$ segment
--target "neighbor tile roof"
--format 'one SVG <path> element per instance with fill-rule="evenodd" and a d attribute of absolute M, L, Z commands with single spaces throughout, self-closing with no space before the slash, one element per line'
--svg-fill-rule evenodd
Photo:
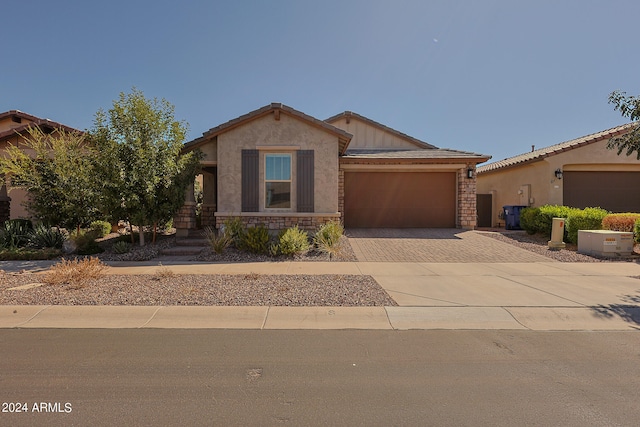
<path fill-rule="evenodd" d="M 23 112 L 19 110 L 12 110 L 0 113 L 0 120 L 9 117 L 15 116 L 29 121 L 28 123 L 25 123 L 2 132 L 0 132 L 0 140 L 15 136 L 16 134 L 20 134 L 26 131 L 30 127 L 36 126 L 41 127 L 49 127 L 52 129 L 62 129 L 68 132 L 78 132 L 82 133 L 82 131 L 54 121 L 37 117 Z"/>
<path fill-rule="evenodd" d="M 630 123 L 599 132 L 554 145 L 511 157 L 476 168 L 478 174 L 516 166 L 541 160 L 554 155 L 590 144 L 617 136 L 627 132 L 639 123 Z"/>

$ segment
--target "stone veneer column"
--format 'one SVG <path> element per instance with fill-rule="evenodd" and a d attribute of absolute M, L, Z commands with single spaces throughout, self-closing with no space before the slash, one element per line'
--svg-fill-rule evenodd
<path fill-rule="evenodd" d="M 466 229 L 475 229 L 477 222 L 476 199 L 476 173 L 474 165 L 468 167 L 473 169 L 473 178 L 467 178 L 467 168 L 461 169 L 458 172 L 458 202 L 457 226 Z"/>
<path fill-rule="evenodd" d="M 174 226 L 176 229 L 176 237 L 186 237 L 191 229 L 196 229 L 196 204 L 194 196 L 194 187 L 192 183 L 186 190 L 185 200 L 184 204 L 177 213 L 174 218 Z"/>

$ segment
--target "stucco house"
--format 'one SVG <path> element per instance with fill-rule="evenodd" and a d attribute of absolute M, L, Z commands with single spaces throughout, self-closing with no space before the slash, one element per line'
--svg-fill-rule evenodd
<path fill-rule="evenodd" d="M 0 113 L 0 156 L 4 156 L 9 145 L 21 146 L 24 139 L 28 134 L 29 127 L 39 127 L 44 133 L 48 134 L 56 132 L 59 128 L 67 132 L 81 132 L 81 131 L 51 120 L 37 117 L 18 110 L 13 110 Z M 10 218 L 25 218 L 30 216 L 24 205 L 27 199 L 27 193 L 24 189 L 16 188 L 12 189 L 9 195 L 7 192 L 7 186 L 4 177 L 0 176 L 0 223 Z"/>
<path fill-rule="evenodd" d="M 640 163 L 635 156 L 617 155 L 617 151 L 605 148 L 610 139 L 628 132 L 638 124 L 630 123 L 578 138 L 481 166 L 477 169 L 478 215 L 478 226 L 484 227 L 505 225 L 500 216 L 504 205 L 538 206 L 549 204 L 565 205 L 579 208 L 590 207 L 600 207 L 615 212 L 640 212 Z"/>
<path fill-rule="evenodd" d="M 476 165 L 488 160 L 491 156 L 455 150 L 438 148 L 352 112 L 345 112 L 322 121 L 282 104 L 273 103 L 210 129 L 200 137 L 185 144 L 184 151 L 199 149 L 206 155 L 202 163 L 203 185 L 202 225 L 220 226 L 228 217 L 239 217 L 246 225 L 263 224 L 274 230 L 298 224 L 301 228 L 312 229 L 329 220 L 341 220 L 348 227 L 453 227 L 474 228 L 476 224 Z M 173 222 L 180 235 L 186 235 L 195 225 L 195 202 L 188 191 L 188 200 Z"/>

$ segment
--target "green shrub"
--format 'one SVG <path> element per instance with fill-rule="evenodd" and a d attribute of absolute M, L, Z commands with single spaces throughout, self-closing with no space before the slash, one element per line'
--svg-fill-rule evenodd
<path fill-rule="evenodd" d="M 29 240 L 29 246 L 37 249 L 46 248 L 52 248 L 61 249 L 66 238 L 66 235 L 58 228 L 48 227 L 43 224 L 37 224 L 31 232 Z"/>
<path fill-rule="evenodd" d="M 307 252 L 311 246 L 309 242 L 307 232 L 299 229 L 297 225 L 282 231 L 279 235 L 278 242 L 278 247 L 279 253 L 288 256 L 292 256 L 301 255 Z"/>
<path fill-rule="evenodd" d="M 319 227 L 314 237 L 314 244 L 319 251 L 329 255 L 330 259 L 337 255 L 340 249 L 339 244 L 340 239 L 344 232 L 344 227 L 339 221 L 330 221 Z"/>
<path fill-rule="evenodd" d="M 205 237 L 208 241 L 213 251 L 217 254 L 222 254 L 226 248 L 230 246 L 232 242 L 232 238 L 224 231 L 218 231 L 214 228 L 208 226 L 204 228 L 204 233 Z"/>
<path fill-rule="evenodd" d="M 609 230 L 627 232 L 634 232 L 634 227 L 637 221 L 640 220 L 640 213 L 616 213 L 605 216 L 602 221 L 602 229 Z"/>
<path fill-rule="evenodd" d="M 239 249 L 245 233 L 245 228 L 242 221 L 239 217 L 233 217 L 231 218 L 227 218 L 223 223 L 222 231 L 231 238 L 233 244 Z"/>
<path fill-rule="evenodd" d="M 267 254 L 269 250 L 269 243 L 270 237 L 268 229 L 263 224 L 249 228 L 242 234 L 239 248 L 254 253 Z"/>
<path fill-rule="evenodd" d="M 589 208 L 589 207 L 582 210 L 574 209 L 570 212 L 566 220 L 565 228 L 567 235 L 567 240 L 572 243 L 577 243 L 579 230 L 598 230 L 602 228 L 602 224 L 603 218 L 609 214 L 609 212 L 600 208 Z"/>
<path fill-rule="evenodd" d="M 639 220 L 635 222 L 633 232 L 634 230 L 634 240 L 636 243 L 640 243 L 640 220 Z"/>
<path fill-rule="evenodd" d="M 27 246 L 29 242 L 33 228 L 33 226 L 30 220 L 22 219 L 11 219 L 4 222 L 4 235 L 3 239 L 7 248 L 19 248 Z"/>
<path fill-rule="evenodd" d="M 112 249 L 114 253 L 119 254 L 124 254 L 129 252 L 131 248 L 131 244 L 129 242 L 123 241 L 118 241 L 113 245 Z"/>
<path fill-rule="evenodd" d="M 571 207 L 556 205 L 544 205 L 539 208 L 539 214 L 536 218 L 535 225 L 537 232 L 549 238 L 551 237 L 553 218 L 567 218 L 572 211 L 577 209 Z M 566 234 L 566 227 L 565 232 Z"/>
<path fill-rule="evenodd" d="M 106 221 L 102 221 L 98 220 L 100 221 L 95 221 L 91 222 L 90 226 L 90 230 L 92 230 L 95 234 L 97 238 L 101 238 L 109 234 L 110 234 L 112 227 L 110 223 Z"/>
<path fill-rule="evenodd" d="M 75 252 L 80 255 L 91 255 L 103 252 L 105 250 L 97 244 L 96 239 L 94 231 L 90 231 L 86 232 L 82 232 L 78 235 L 75 235 L 71 237 L 76 245 L 77 248 Z"/>
<path fill-rule="evenodd" d="M 540 209 L 536 207 L 526 207 L 521 210 L 520 215 L 520 227 L 524 230 L 531 235 L 536 234 L 538 231 L 537 227 L 538 217 L 540 214 Z"/>

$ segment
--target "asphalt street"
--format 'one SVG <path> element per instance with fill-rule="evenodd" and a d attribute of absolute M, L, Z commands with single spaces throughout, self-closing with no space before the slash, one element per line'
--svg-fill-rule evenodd
<path fill-rule="evenodd" d="M 498 425 L 635 426 L 640 415 L 640 335 L 636 332 L 550 332 L 486 330 L 482 331 L 406 331 L 202 330 L 0 329 L 0 392 L 3 404 L 0 425 L 244 425 L 367 425 Z"/>

